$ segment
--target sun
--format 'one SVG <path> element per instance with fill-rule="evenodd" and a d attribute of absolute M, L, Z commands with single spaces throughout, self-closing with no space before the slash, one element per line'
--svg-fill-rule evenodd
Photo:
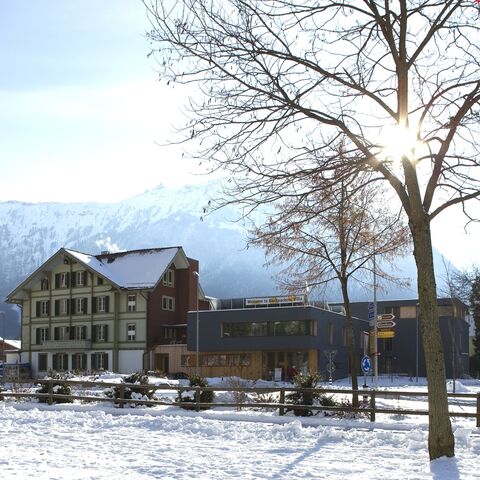
<path fill-rule="evenodd" d="M 418 140 L 417 134 L 415 130 L 402 125 L 395 125 L 382 128 L 380 139 L 381 150 L 378 156 L 381 161 L 386 162 L 391 162 L 392 164 L 400 166 L 403 158 L 405 157 L 412 161 L 415 159 L 415 150 L 421 146 L 422 142 Z"/>

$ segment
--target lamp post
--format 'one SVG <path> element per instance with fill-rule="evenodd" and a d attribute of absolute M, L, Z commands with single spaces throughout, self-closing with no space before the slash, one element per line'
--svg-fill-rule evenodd
<path fill-rule="evenodd" d="M 195 368 L 196 376 L 199 377 L 200 375 L 199 350 L 199 273 L 196 271 L 194 271 L 193 274 L 197 279 L 197 283 L 196 306 L 196 370 Z"/>
<path fill-rule="evenodd" d="M 5 362 L 4 356 L 5 354 L 5 313 L 4 311 L 0 311 L 0 315 L 2 320 L 2 337 L 1 354 L 2 366 L 3 366 L 2 370 L 4 376 Z"/>

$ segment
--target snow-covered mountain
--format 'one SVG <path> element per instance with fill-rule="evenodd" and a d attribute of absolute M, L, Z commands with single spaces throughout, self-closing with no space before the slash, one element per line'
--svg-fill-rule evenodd
<path fill-rule="evenodd" d="M 13 201 L 0 202 L 0 302 L 19 283 L 62 246 L 89 253 L 99 253 L 104 250 L 122 250 L 172 246 L 183 246 L 188 256 L 199 259 L 202 286 L 208 295 L 218 297 L 236 297 L 256 295 L 270 295 L 278 292 L 273 279 L 274 272 L 263 267 L 265 260 L 263 251 L 251 248 L 246 249 L 246 232 L 242 224 L 233 222 L 236 215 L 232 210 L 223 210 L 204 217 L 203 210 L 209 199 L 217 193 L 219 185 L 216 181 L 172 190 L 161 186 L 129 199 L 116 203 L 107 204 L 91 203 L 45 203 L 31 204 Z M 409 290 L 391 290 L 385 295 L 391 298 L 411 298 L 416 296 L 414 284 Z M 400 261 L 402 276 L 415 277 L 415 269 L 412 258 Z M 372 295 L 362 288 L 353 286 L 352 299 L 361 300 L 368 299 Z M 5 311 L 9 318 L 19 318 L 16 309 L 0 303 L 0 311 Z M 18 333 L 18 322 L 9 321 L 7 325 L 6 336 Z"/>

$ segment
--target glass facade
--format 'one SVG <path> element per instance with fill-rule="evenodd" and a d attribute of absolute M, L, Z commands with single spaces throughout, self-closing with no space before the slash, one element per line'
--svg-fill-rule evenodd
<path fill-rule="evenodd" d="M 222 323 L 222 336 L 225 338 L 233 337 L 272 336 L 300 336 L 311 335 L 313 334 L 312 323 L 310 320 L 300 320 L 296 321 L 243 322 L 229 323 Z"/>

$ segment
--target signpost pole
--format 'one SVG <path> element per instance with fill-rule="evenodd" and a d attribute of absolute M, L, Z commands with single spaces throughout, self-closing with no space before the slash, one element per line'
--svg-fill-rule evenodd
<path fill-rule="evenodd" d="M 375 379 L 374 384 L 377 388 L 378 384 L 378 341 L 377 334 L 378 336 L 377 325 L 377 313 L 378 315 L 377 306 L 377 293 L 376 288 L 377 290 L 376 265 L 376 260 L 375 249 L 373 255 L 373 292 L 374 314 L 374 377 Z"/>

